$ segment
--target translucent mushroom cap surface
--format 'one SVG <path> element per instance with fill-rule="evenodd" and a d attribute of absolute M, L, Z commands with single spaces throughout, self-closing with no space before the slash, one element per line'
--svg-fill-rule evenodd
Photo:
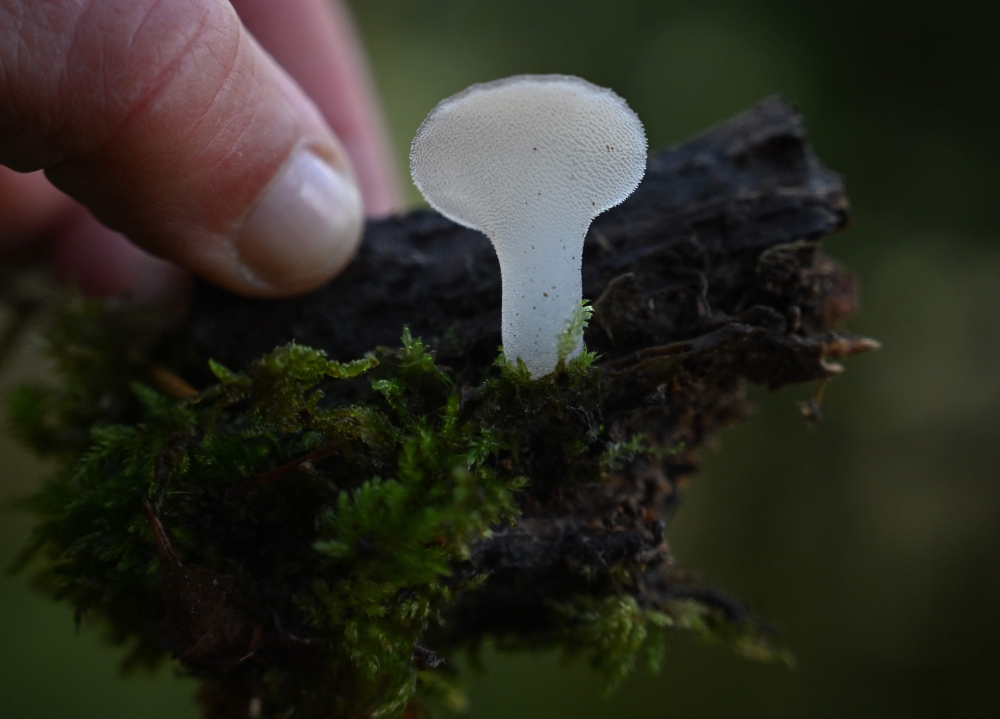
<path fill-rule="evenodd" d="M 566 341 L 580 310 L 582 295 L 581 262 L 584 239 L 594 217 L 625 200 L 637 187 L 645 172 L 647 143 L 642 123 L 621 97 L 577 77 L 558 75 L 523 75 L 474 86 L 440 103 L 420 126 L 411 148 L 411 170 L 415 183 L 431 206 L 456 223 L 484 232 L 490 238 L 500 261 L 503 288 L 502 333 L 504 353 L 508 361 L 523 360 L 533 378 L 549 375 L 561 360 L 570 360 L 582 351 L 582 332 Z"/>

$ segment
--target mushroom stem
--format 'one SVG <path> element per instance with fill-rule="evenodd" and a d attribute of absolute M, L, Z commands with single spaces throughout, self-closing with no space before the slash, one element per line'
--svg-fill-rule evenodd
<path fill-rule="evenodd" d="M 560 357 L 560 350 L 565 351 L 554 339 L 563 335 L 573 322 L 582 300 L 581 257 L 584 239 L 578 228 L 552 227 L 537 235 L 491 238 L 499 256 L 502 279 L 502 338 L 504 355 L 508 362 L 515 364 L 519 358 L 524 362 L 532 378 L 539 378 L 554 372 L 560 360 L 567 361 L 579 355 L 583 348 L 582 334 L 567 355 Z"/>

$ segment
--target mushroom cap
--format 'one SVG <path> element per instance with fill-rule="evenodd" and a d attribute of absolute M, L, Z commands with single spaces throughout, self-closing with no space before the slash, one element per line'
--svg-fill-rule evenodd
<path fill-rule="evenodd" d="M 521 75 L 473 86 L 441 102 L 426 118 L 413 140 L 410 157 L 413 180 L 431 206 L 456 223 L 485 232 L 496 244 L 499 237 L 528 233 L 559 218 L 584 234 L 594 217 L 626 199 L 637 187 L 645 172 L 647 143 L 640 119 L 616 93 L 576 77 L 561 75 Z"/>

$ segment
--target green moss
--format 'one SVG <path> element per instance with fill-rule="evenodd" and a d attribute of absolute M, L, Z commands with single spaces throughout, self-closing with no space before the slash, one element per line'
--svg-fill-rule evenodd
<path fill-rule="evenodd" d="M 57 473 L 21 505 L 37 515 L 36 527 L 17 568 L 31 567 L 38 585 L 105 629 L 111 641 L 130 645 L 129 666 L 153 666 L 168 656 L 167 646 L 188 659 L 188 670 L 202 679 L 213 702 L 238 687 L 261 704 L 261 715 L 314 717 L 393 716 L 423 696 L 461 703 L 449 676 L 438 670 L 419 642 L 455 601 L 481 587 L 488 577 L 458 570 L 475 542 L 517 519 L 528 451 L 552 457 L 561 482 L 596 482 L 646 448 L 642 437 L 612 444 L 597 421 L 567 422 L 565 416 L 596 406 L 601 376 L 586 352 L 543 381 L 530 381 L 523 366 L 509 367 L 500 357 L 474 387 L 458 388 L 421 340 L 404 331 L 399 349 L 382 348 L 347 365 L 329 359 L 320 351 L 294 344 L 277 349 L 238 372 L 211 362 L 217 384 L 187 398 L 172 398 L 152 386 L 151 362 L 132 344 L 133 327 L 95 305 L 76 302 L 54 320 L 49 346 L 62 377 L 57 386 L 23 388 L 11 399 L 12 424 L 23 441 L 60 461 Z M 621 576 L 616 594 L 551 603 L 550 629 L 531 637 L 502 637 L 510 646 L 553 647 L 586 657 L 616 685 L 643 655 L 655 666 L 669 629 L 709 627 L 698 611 L 681 604 L 657 610 L 642 606 L 627 592 L 631 581 Z M 196 614 L 210 603 L 173 593 L 154 530 L 158 520 L 180 562 L 234 582 L 228 606 L 254 628 L 252 640 L 211 638 L 183 626 L 163 626 L 172 602 Z M 218 659 L 234 647 L 247 655 L 235 666 Z"/>
<path fill-rule="evenodd" d="M 584 332 L 594 312 L 594 308 L 590 305 L 588 300 L 582 300 L 567 326 L 558 337 L 558 356 L 562 362 L 578 347 L 582 344 Z M 590 359 L 584 365 L 589 366 L 597 356 L 591 355 Z M 583 355 L 588 354 L 584 348 Z"/>
<path fill-rule="evenodd" d="M 642 663 L 652 673 L 658 672 L 664 660 L 671 634 L 678 630 L 691 632 L 710 640 L 724 639 L 746 657 L 765 661 L 780 660 L 790 665 L 794 663 L 789 653 L 777 649 L 751 622 L 730 622 L 706 605 L 693 600 L 674 600 L 657 609 L 643 606 L 632 596 L 611 596 L 600 598 L 580 596 L 569 602 L 552 604 L 559 618 L 553 623 L 555 635 L 551 643 L 568 658 L 583 657 L 592 667 L 606 678 L 606 691 L 611 692 Z"/>

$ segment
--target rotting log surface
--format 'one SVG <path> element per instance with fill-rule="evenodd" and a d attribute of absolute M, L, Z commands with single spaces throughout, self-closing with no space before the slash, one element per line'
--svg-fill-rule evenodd
<path fill-rule="evenodd" d="M 468 570 L 490 572 L 489 583 L 454 610 L 447 635 L 428 639 L 431 647 L 466 641 L 485 633 L 530 632 L 543 601 L 601 589 L 581 568 L 618 564 L 636 570 L 639 600 L 647 604 L 692 595 L 737 619 L 745 611 L 737 601 L 689 584 L 675 568 L 662 536 L 677 496 L 677 480 L 694 469 L 693 451 L 717 428 L 746 416 L 748 382 L 772 387 L 831 378 L 841 370 L 836 360 L 876 345 L 833 329 L 855 311 L 853 277 L 820 250 L 820 239 L 848 225 L 849 209 L 841 178 L 820 163 L 807 141 L 801 117 L 784 100 L 772 99 L 684 144 L 651 156 L 643 184 L 625 203 L 597 218 L 588 234 L 583 257 L 584 296 L 593 299 L 596 313 L 585 337 L 589 349 L 601 354 L 600 395 L 594 406 L 579 407 L 580 422 L 604 427 L 612 441 L 643 433 L 655 448 L 685 447 L 681 453 L 644 453 L 615 473 L 613 482 L 568 488 L 550 486 L 543 446 L 530 459 L 532 487 L 522 497 L 523 519 L 475 547 Z M 190 375 L 197 378 L 209 357 L 236 369 L 290 340 L 323 349 L 334 359 L 353 360 L 379 345 L 397 346 L 403 325 L 436 346 L 438 363 L 451 367 L 460 383 L 494 362 L 500 341 L 501 279 L 497 260 L 487 238 L 428 211 L 419 211 L 369 224 L 358 255 L 342 275 L 316 292 L 297 298 L 265 301 L 241 298 L 203 284 L 198 288 L 186 334 Z"/>

